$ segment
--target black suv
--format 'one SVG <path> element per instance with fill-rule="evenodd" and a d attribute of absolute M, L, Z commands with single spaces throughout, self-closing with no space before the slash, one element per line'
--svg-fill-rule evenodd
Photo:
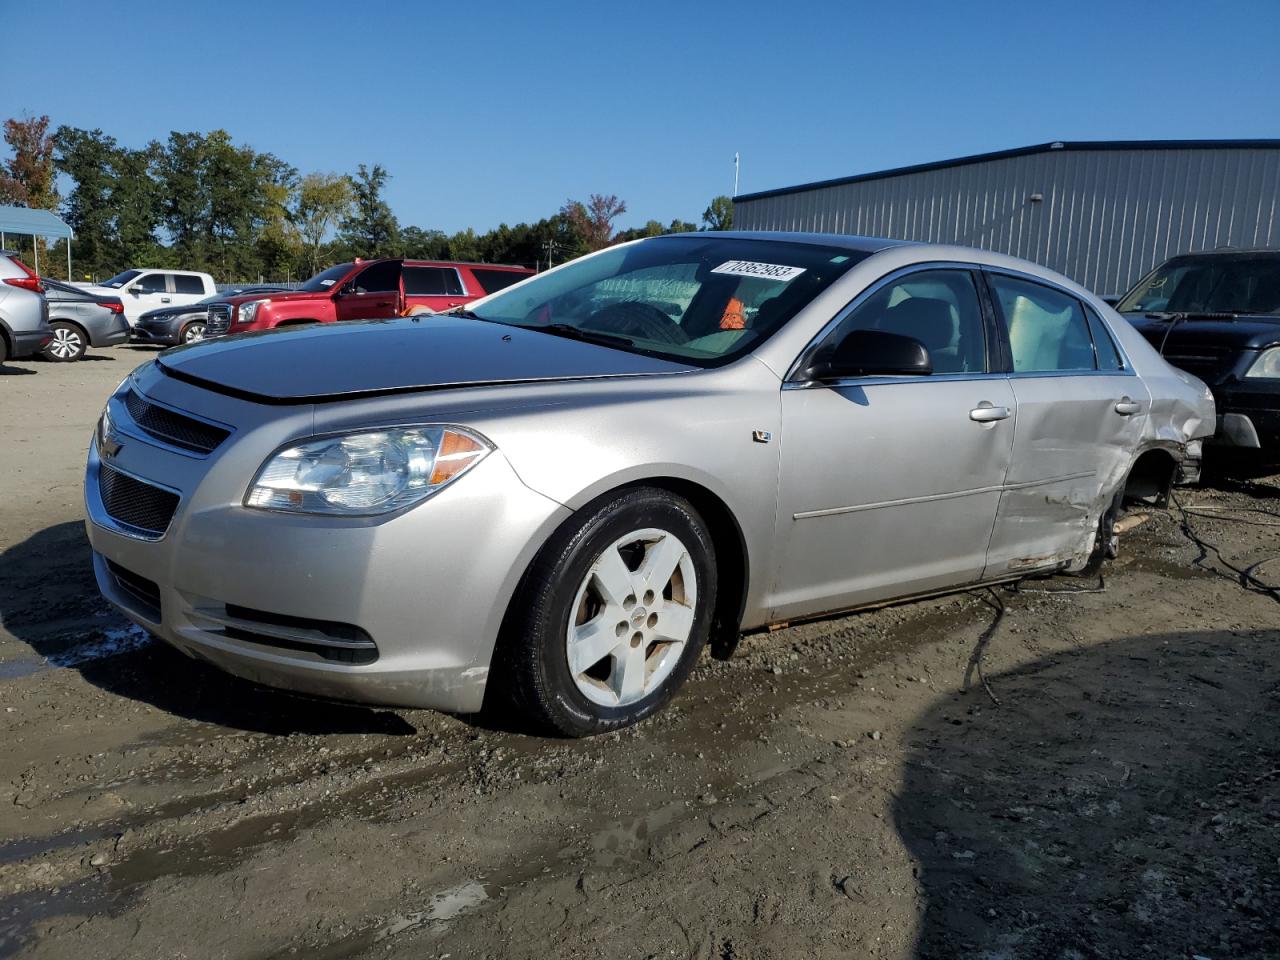
<path fill-rule="evenodd" d="M 1214 394 L 1219 417 L 1216 441 L 1241 447 L 1259 449 L 1270 459 L 1280 456 L 1280 249 L 1248 251 L 1226 250 L 1179 255 L 1162 264 L 1121 299 L 1115 307 L 1173 364 L 1206 381 Z"/>

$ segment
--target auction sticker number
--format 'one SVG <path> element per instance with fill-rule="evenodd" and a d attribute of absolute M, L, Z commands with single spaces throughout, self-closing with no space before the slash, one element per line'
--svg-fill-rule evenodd
<path fill-rule="evenodd" d="M 712 273 L 756 278 L 787 282 L 805 272 L 805 268 L 784 265 L 738 260 L 726 262 L 712 269 Z"/>

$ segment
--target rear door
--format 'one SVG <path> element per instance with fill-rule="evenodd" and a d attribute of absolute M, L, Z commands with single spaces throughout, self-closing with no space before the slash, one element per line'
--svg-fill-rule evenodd
<path fill-rule="evenodd" d="M 438 265 L 419 265 L 409 264 L 404 267 L 404 290 L 406 311 L 424 308 L 433 312 L 442 312 L 461 305 L 484 294 L 481 290 L 471 291 L 465 283 L 460 270 L 454 266 Z"/>
<path fill-rule="evenodd" d="M 1149 395 L 1098 318 L 1072 292 L 1017 273 L 985 271 L 1010 369 L 1009 377 L 1018 409 L 1011 466 L 1001 495 L 984 577 L 1052 566 L 1075 556 L 1092 543 L 1101 512 L 1122 480 L 1139 441 L 1150 402 Z"/>
<path fill-rule="evenodd" d="M 171 275 L 172 283 L 171 305 L 178 306 L 184 306 L 196 303 L 207 296 L 203 278 L 197 275 L 176 273 Z"/>
<path fill-rule="evenodd" d="M 775 572 L 773 619 L 812 614 L 974 582 L 980 578 L 1013 446 L 1016 408 L 1011 387 L 991 348 L 994 337 L 983 310 L 976 270 L 963 265 L 927 265 L 893 274 L 857 298 L 813 349 L 836 343 L 854 329 L 883 330 L 914 337 L 929 349 L 935 373 L 925 376 L 859 377 L 828 383 L 790 381 L 782 389 L 781 475 L 777 518 L 778 566 Z"/>
<path fill-rule="evenodd" d="M 402 260 L 384 260 L 375 262 L 357 274 L 335 294 L 335 315 L 337 320 L 381 319 L 399 316 L 401 297 L 400 289 Z"/>

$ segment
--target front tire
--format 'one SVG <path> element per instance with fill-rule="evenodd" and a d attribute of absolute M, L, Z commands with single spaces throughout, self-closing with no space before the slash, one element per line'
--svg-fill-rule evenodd
<path fill-rule="evenodd" d="M 82 330 L 74 324 L 63 321 L 53 321 L 50 325 L 53 332 L 53 338 L 44 351 L 46 358 L 54 362 L 75 362 L 83 357 L 87 349 L 86 337 Z"/>
<path fill-rule="evenodd" d="M 184 344 L 205 340 L 206 324 L 200 321 L 194 321 L 184 326 L 181 331 L 179 338 L 179 343 Z"/>
<path fill-rule="evenodd" d="M 713 544 L 705 523 L 686 499 L 657 488 L 638 488 L 607 495 L 584 508 L 553 535 L 535 560 L 515 601 L 504 666 L 515 705 L 526 718 L 561 735 L 578 737 L 610 731 L 636 723 L 664 707 L 688 677 L 709 635 L 717 588 Z"/>

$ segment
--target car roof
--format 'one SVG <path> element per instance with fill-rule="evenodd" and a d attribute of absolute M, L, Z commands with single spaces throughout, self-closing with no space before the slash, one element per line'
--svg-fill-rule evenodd
<path fill-rule="evenodd" d="M 907 245 L 912 242 L 883 238 L 829 233 L 777 231 L 704 231 L 669 234 L 668 237 L 742 239 L 827 246 L 867 254 L 895 246 Z"/>
<path fill-rule="evenodd" d="M 1280 257 L 1280 248 L 1218 248 L 1211 250 L 1191 251 L 1170 257 L 1169 260 L 1178 260 L 1190 258 L 1209 257 L 1236 257 L 1243 256 Z"/>

